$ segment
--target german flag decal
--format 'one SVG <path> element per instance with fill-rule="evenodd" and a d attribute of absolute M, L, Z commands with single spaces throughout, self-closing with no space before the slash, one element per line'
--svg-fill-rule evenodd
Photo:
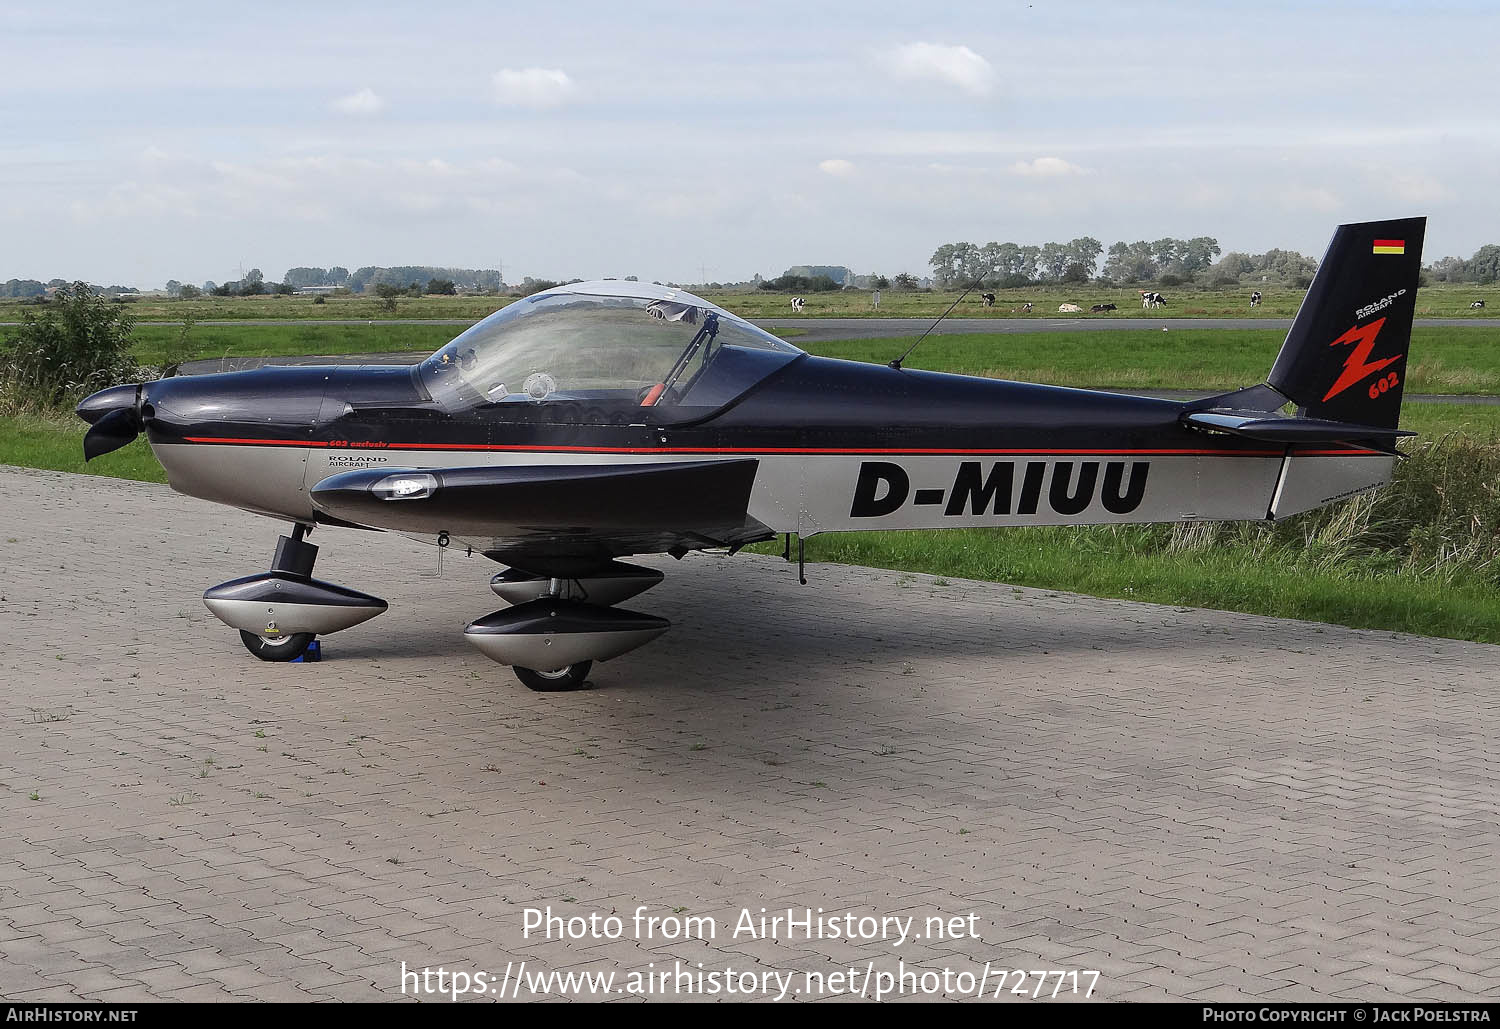
<path fill-rule="evenodd" d="M 1405 240 L 1377 239 L 1373 243 L 1373 254 L 1382 255 L 1405 255 Z"/>

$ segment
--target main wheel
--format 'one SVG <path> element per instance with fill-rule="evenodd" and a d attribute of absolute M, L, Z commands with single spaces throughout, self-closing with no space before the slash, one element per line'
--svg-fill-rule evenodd
<path fill-rule="evenodd" d="M 513 670 L 522 683 L 530 689 L 539 692 L 563 692 L 583 689 L 593 661 L 582 661 L 554 671 L 541 671 L 513 666 Z"/>
<path fill-rule="evenodd" d="M 264 637 L 248 631 L 241 630 L 240 635 L 247 650 L 260 660 L 272 662 L 286 662 L 294 660 L 303 654 L 315 638 L 315 633 L 297 633 L 276 637 Z"/>

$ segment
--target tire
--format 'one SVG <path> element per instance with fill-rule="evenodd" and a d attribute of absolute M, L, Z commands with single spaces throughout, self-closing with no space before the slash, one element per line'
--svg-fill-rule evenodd
<path fill-rule="evenodd" d="M 570 692 L 584 688 L 588 674 L 591 669 L 592 661 L 582 661 L 556 671 L 546 672 L 514 666 L 513 671 L 527 688 L 537 692 Z"/>
<path fill-rule="evenodd" d="M 249 652 L 261 660 L 271 662 L 286 662 L 294 660 L 304 654 L 315 637 L 315 633 L 296 633 L 277 638 L 267 638 L 248 631 L 241 630 L 240 634 L 242 641 Z"/>

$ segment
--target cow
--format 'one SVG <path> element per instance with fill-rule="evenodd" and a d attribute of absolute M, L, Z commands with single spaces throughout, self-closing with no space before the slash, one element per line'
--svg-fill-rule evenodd
<path fill-rule="evenodd" d="M 1072 303 L 1064 303 L 1058 308 L 1059 313 L 1081 313 L 1082 309 L 1079 305 Z"/>
<path fill-rule="evenodd" d="M 1117 310 L 1117 306 L 1113 302 L 1102 304 L 1096 304 L 1091 307 L 1091 313 L 1103 313 Z"/>
<path fill-rule="evenodd" d="M 1018 307 L 1012 309 L 1012 313 L 1031 313 L 1033 309 L 1033 303 L 1027 302 Z"/>
<path fill-rule="evenodd" d="M 791 308 L 795 312 L 802 312 L 805 301 L 805 298 L 801 297 L 793 297 L 790 301 Z"/>
<path fill-rule="evenodd" d="M 1252 292 L 1250 299 L 1250 305 L 1252 308 L 1260 305 L 1262 298 L 1262 293 L 1258 289 Z"/>
<path fill-rule="evenodd" d="M 1485 300 L 1476 300 L 1469 305 L 1471 309 L 1485 309 Z"/>
<path fill-rule="evenodd" d="M 993 307 L 995 300 L 995 294 L 992 292 L 985 292 L 980 295 L 984 307 L 987 308 Z"/>
<path fill-rule="evenodd" d="M 1166 306 L 1166 300 L 1159 292 L 1149 291 L 1139 291 L 1142 298 L 1143 309 L 1161 306 Z"/>

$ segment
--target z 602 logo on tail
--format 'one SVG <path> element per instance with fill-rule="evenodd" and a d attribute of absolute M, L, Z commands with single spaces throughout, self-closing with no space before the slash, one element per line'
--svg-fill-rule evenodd
<path fill-rule="evenodd" d="M 1377 339 L 1386 319 L 1381 318 L 1365 326 L 1355 326 L 1334 340 L 1330 345 L 1354 344 L 1355 348 L 1345 361 L 1342 373 L 1322 399 L 1326 402 L 1367 377 L 1399 360 L 1404 355 L 1400 354 L 1377 361 L 1369 360 Z M 1399 377 L 1393 372 L 1379 380 L 1371 389 L 1369 394 L 1372 400 L 1399 383 Z"/>

